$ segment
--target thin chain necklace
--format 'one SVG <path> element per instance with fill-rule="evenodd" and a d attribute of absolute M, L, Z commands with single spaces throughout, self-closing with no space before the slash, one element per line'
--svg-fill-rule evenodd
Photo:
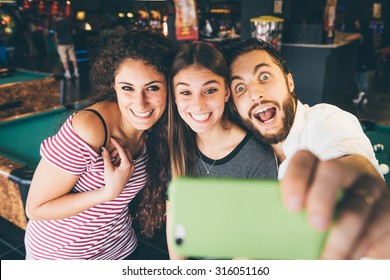
<path fill-rule="evenodd" d="M 221 147 L 217 155 L 215 160 L 213 162 L 209 168 L 207 168 L 206 164 L 205 164 L 200 152 L 200 150 L 199 148 L 197 149 L 199 157 L 200 157 L 202 165 L 203 165 L 205 169 L 207 174 L 210 174 L 210 172 L 214 165 L 218 159 L 221 152 L 225 146 L 227 140 L 229 136 L 233 125 L 231 124 L 230 128 L 229 129 L 227 137 L 226 136 L 224 144 Z"/>

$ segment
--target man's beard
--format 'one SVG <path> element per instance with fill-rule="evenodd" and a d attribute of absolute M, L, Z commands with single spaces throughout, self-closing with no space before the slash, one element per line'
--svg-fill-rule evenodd
<path fill-rule="evenodd" d="M 294 99 L 290 94 L 284 102 L 282 108 L 283 108 L 284 116 L 282 120 L 283 126 L 280 131 L 274 134 L 266 135 L 261 134 L 261 132 L 254 126 L 250 120 L 246 119 L 242 120 L 244 124 L 253 134 L 257 139 L 266 144 L 276 144 L 285 140 L 289 133 L 293 124 L 295 115 L 295 104 Z"/>

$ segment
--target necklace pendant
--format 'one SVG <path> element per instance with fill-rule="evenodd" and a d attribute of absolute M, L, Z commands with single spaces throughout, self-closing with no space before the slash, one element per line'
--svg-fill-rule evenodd
<path fill-rule="evenodd" d="M 209 170 L 205 171 L 208 173 L 206 174 L 210 174 Z"/>

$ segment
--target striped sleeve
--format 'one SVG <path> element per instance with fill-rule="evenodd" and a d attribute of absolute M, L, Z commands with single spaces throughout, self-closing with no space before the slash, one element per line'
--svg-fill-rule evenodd
<path fill-rule="evenodd" d="M 79 176 L 84 172 L 93 159 L 92 155 L 93 151 L 76 133 L 73 128 L 71 120 L 74 116 L 70 116 L 66 121 L 57 134 L 44 140 L 41 144 L 40 153 L 41 157 L 45 159 L 59 168 L 64 171 L 74 175 Z"/>

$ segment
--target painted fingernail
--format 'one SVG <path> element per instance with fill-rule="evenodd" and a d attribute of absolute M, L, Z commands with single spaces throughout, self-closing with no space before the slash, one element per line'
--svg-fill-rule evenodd
<path fill-rule="evenodd" d="M 301 209 L 302 207 L 302 200 L 299 196 L 295 195 L 290 195 L 287 199 L 287 206 L 289 210 L 293 211 L 297 211 Z"/>
<path fill-rule="evenodd" d="M 312 226 L 319 230 L 324 230 L 327 228 L 328 224 L 328 220 L 321 215 L 317 214 L 310 214 L 309 216 L 309 220 Z"/>
<path fill-rule="evenodd" d="M 102 153 L 104 151 L 104 147 L 103 146 L 99 148 L 99 152 Z"/>

